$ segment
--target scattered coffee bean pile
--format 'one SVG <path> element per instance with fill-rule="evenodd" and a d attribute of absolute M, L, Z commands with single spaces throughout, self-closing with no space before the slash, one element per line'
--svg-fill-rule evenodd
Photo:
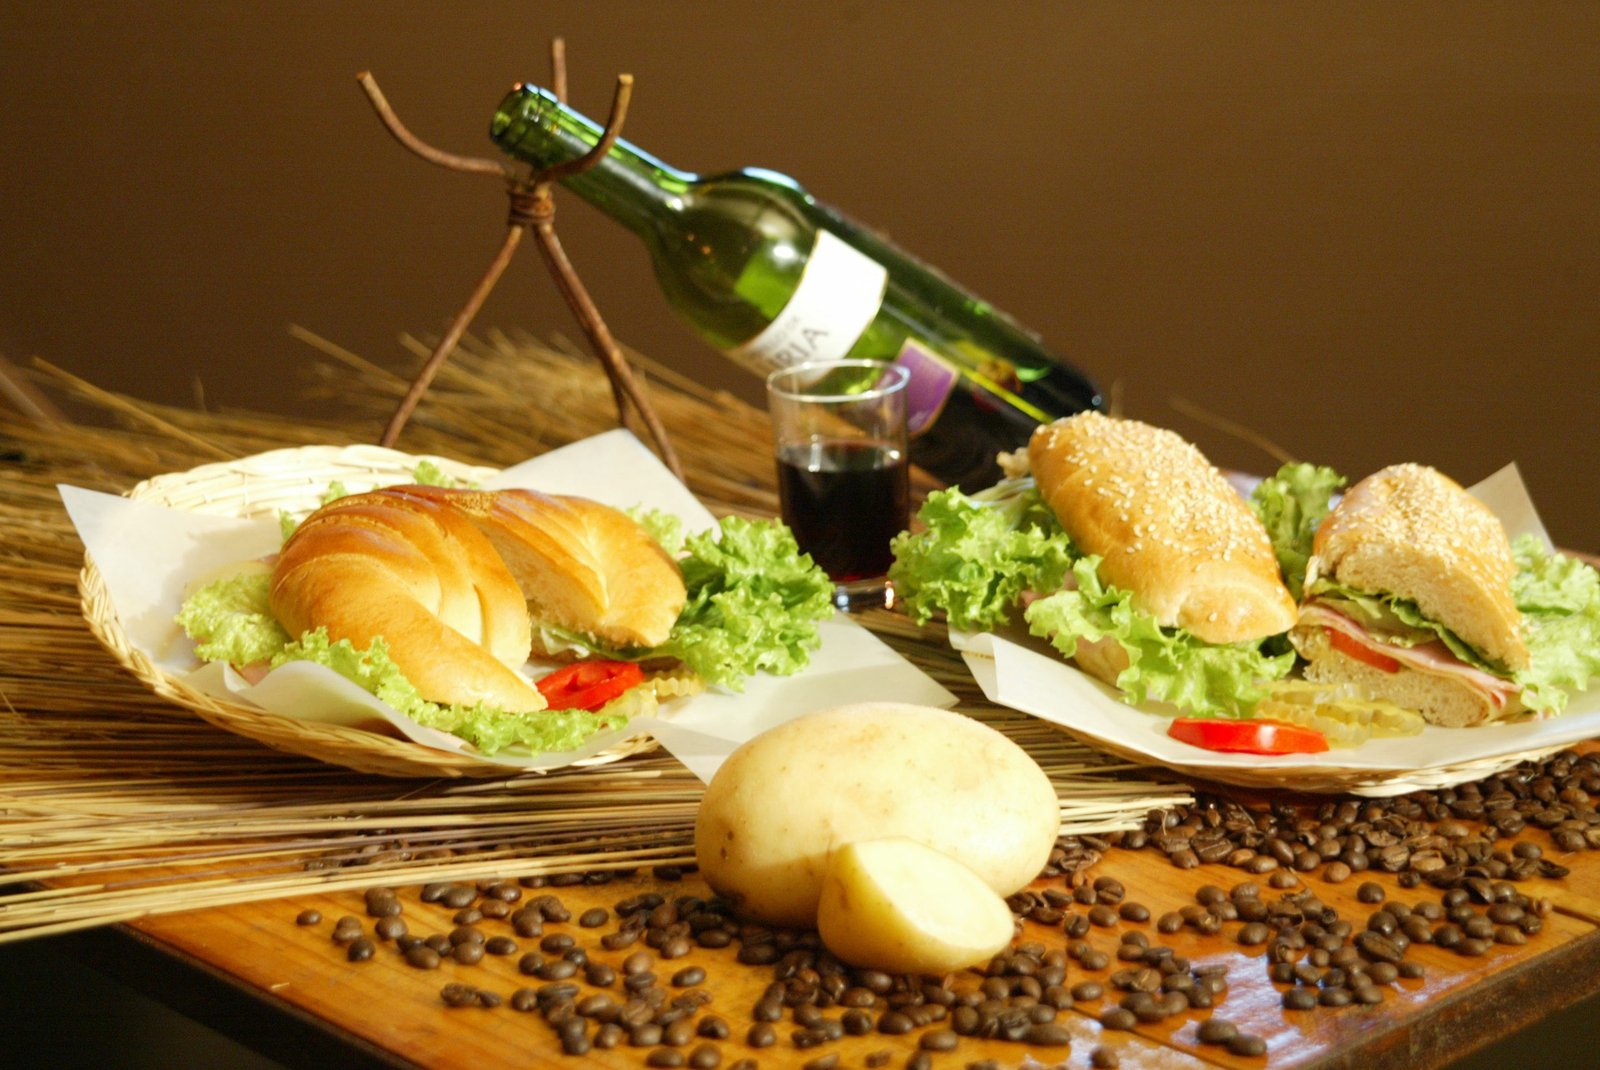
<path fill-rule="evenodd" d="M 834 1070 L 841 1058 L 826 1047 L 845 1037 L 916 1035 L 907 1070 L 926 1070 L 969 1038 L 1017 1042 L 1033 1053 L 1070 1052 L 1071 1032 L 1060 1012 L 1089 1003 L 1106 1031 L 1211 1011 L 1229 992 L 1226 966 L 1193 964 L 1158 938 L 1187 930 L 1263 951 L 1260 960 L 1290 1013 L 1381 1003 L 1400 981 L 1424 976 L 1408 949 L 1426 943 L 1466 956 L 1483 956 L 1496 944 L 1520 944 L 1541 931 L 1552 904 L 1520 893 L 1514 882 L 1568 874 L 1548 853 L 1600 848 L 1600 758 L 1564 752 L 1473 784 L 1381 800 L 1247 808 L 1228 799 L 1201 795 L 1191 807 L 1153 812 L 1139 831 L 1062 841 L 1043 875 L 1062 883 L 1020 892 L 1007 901 L 1018 918 L 1065 934 L 1065 948 L 1024 940 L 979 969 L 935 980 L 846 967 L 824 949 L 815 933 L 773 929 L 736 920 L 721 899 L 645 893 L 573 915 L 558 897 L 562 886 L 605 884 L 627 872 L 424 885 L 420 900 L 454 911 L 447 933 L 410 934 L 398 893 L 377 887 L 364 896 L 372 933 L 353 915 L 336 919 L 330 936 L 352 962 L 368 961 L 387 947 L 417 970 L 503 959 L 531 982 L 507 995 L 456 980 L 441 987 L 440 1000 L 452 1008 L 509 1008 L 540 1017 L 569 1055 L 621 1047 L 640 1048 L 647 1067 L 720 1068 L 726 1048 L 754 1053 L 780 1045 L 798 1051 L 818 1050 L 804 1070 Z M 1130 899 L 1120 880 L 1088 872 L 1111 847 L 1160 850 L 1179 868 L 1221 862 L 1257 879 L 1198 888 L 1194 902 L 1161 913 Z M 704 966 L 671 964 L 698 949 L 733 948 L 740 964 L 770 969 L 770 980 L 746 1015 L 713 1013 Z M 1370 912 L 1350 919 L 1302 884 L 1302 874 L 1336 885 L 1368 870 L 1390 874 L 1403 890 L 1429 886 L 1439 898 L 1398 903 L 1375 881 L 1362 881 L 1353 898 Z M 1266 1042 L 1212 1013 L 1197 1024 L 1195 1039 L 1245 1057 L 1265 1055 Z M 1091 1067 L 1117 1067 L 1116 1048 L 1102 1043 L 1088 1053 Z M 1121 928 L 1115 954 L 1094 947 L 1090 935 Z M 887 1047 L 866 1055 L 867 1067 L 886 1067 L 895 1057 Z M 617 967 L 590 958 L 594 949 L 626 954 Z M 652 875 L 669 883 L 684 875 L 678 867 L 658 867 Z M 302 927 L 320 926 L 321 913 L 310 909 L 294 919 Z M 752 1070 L 756 1058 L 741 1053 L 729 1070 Z M 988 1070 L 986 1060 L 962 1064 L 969 1070 Z"/>
<path fill-rule="evenodd" d="M 1566 750 L 1476 782 L 1382 800 L 1332 802 L 1308 807 L 1279 802 L 1263 811 L 1221 797 L 1200 795 L 1192 806 L 1152 812 L 1143 828 L 1108 840 L 1128 849 L 1160 849 L 1179 869 L 1219 862 L 1258 876 L 1281 870 L 1319 874 L 1336 883 L 1368 870 L 1394 874 L 1403 889 L 1427 884 L 1440 889 L 1456 888 L 1469 880 L 1516 880 L 1565 877 L 1569 869 L 1546 857 L 1537 842 L 1523 841 L 1506 850 L 1497 845 L 1534 828 L 1548 833 L 1555 849 L 1564 853 L 1600 848 L 1600 757 Z"/>

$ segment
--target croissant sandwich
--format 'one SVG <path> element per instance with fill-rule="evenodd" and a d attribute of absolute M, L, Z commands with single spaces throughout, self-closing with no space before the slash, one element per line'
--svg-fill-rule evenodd
<path fill-rule="evenodd" d="M 1284 584 L 1270 540 L 1251 508 L 1194 446 L 1176 434 L 1136 421 L 1085 412 L 1041 427 L 1032 436 L 1026 456 L 1001 459 L 1013 477 L 971 498 L 956 491 L 936 492 L 918 514 L 925 530 L 900 536 L 891 578 L 912 615 L 923 621 L 941 611 L 954 628 L 988 629 L 1007 623 L 1018 610 L 1031 633 L 1046 639 L 1086 671 L 1118 687 L 1130 702 L 1159 701 L 1196 713 L 1237 712 L 1248 708 L 1260 683 L 1288 673 L 1293 656 L 1264 651 L 1262 641 L 1285 632 L 1295 623 L 1295 602 Z"/>
<path fill-rule="evenodd" d="M 190 597 L 179 617 L 202 658 L 262 668 L 297 659 L 321 660 L 416 720 L 461 735 L 485 750 L 515 743 L 549 751 L 576 744 L 575 732 L 603 727 L 627 711 L 612 702 L 650 677 L 651 693 L 684 694 L 710 683 L 736 688 L 753 671 L 794 672 L 819 642 L 815 621 L 831 613 L 831 586 L 781 525 L 730 518 L 717 531 L 684 538 L 659 514 L 646 526 L 623 512 L 587 499 L 521 490 L 485 491 L 408 484 L 340 497 L 318 509 L 297 526 L 269 567 L 218 582 Z M 527 673 L 530 657 L 579 663 L 534 681 Z"/>

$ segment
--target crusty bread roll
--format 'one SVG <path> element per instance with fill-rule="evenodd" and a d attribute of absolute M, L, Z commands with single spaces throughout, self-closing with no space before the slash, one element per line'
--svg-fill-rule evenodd
<path fill-rule="evenodd" d="M 1518 701 L 1498 708 L 1487 691 L 1472 686 L 1459 677 L 1406 669 L 1390 672 L 1369 665 L 1332 648 L 1326 629 L 1298 627 L 1290 632 L 1296 650 L 1306 661 L 1304 672 L 1306 679 L 1319 682 L 1353 684 L 1368 696 L 1419 712 L 1430 723 L 1446 727 L 1468 727 L 1507 717 L 1523 709 Z"/>
<path fill-rule="evenodd" d="M 456 504 L 470 515 L 503 558 L 520 585 L 533 620 L 594 636 L 614 646 L 654 647 L 666 641 L 687 599 L 678 565 L 639 524 L 620 511 L 583 498 L 551 495 L 521 489 L 487 493 L 457 493 Z"/>
<path fill-rule="evenodd" d="M 1079 550 L 1103 557 L 1098 571 L 1104 582 L 1132 592 L 1134 603 L 1164 626 L 1180 626 L 1205 642 L 1221 644 L 1257 640 L 1287 631 L 1295 622 L 1295 602 L 1285 587 L 1268 535 L 1245 501 L 1197 449 L 1175 433 L 1135 421 L 1086 412 L 1040 427 L 1031 438 L 1028 456 L 1041 493 Z"/>
<path fill-rule="evenodd" d="M 545 495 L 529 490 L 477 491 L 405 485 L 337 499 L 308 518 L 286 544 L 271 578 L 271 609 L 291 635 L 324 626 L 333 640 L 349 639 L 359 648 L 382 636 L 395 663 L 426 699 L 440 703 L 484 704 L 508 710 L 542 710 L 546 702 L 518 670 L 534 652 L 531 619 L 587 634 L 617 646 L 656 646 L 667 639 L 687 597 L 678 566 L 639 524 L 618 510 L 582 498 Z"/>
<path fill-rule="evenodd" d="M 472 704 L 480 702 L 506 710 L 538 710 L 546 705 L 538 691 L 514 669 L 528 660 L 531 629 L 523 596 L 510 570 L 470 517 L 427 488 L 398 487 L 340 498 L 310 516 L 286 543 L 275 566 L 270 586 L 270 607 L 292 636 L 323 626 L 333 640 L 348 639 L 359 649 L 382 637 L 396 665 L 430 702 Z"/>
<path fill-rule="evenodd" d="M 1391 595 L 1414 602 L 1425 616 L 1444 625 L 1489 660 L 1514 670 L 1527 667 L 1530 657 L 1521 632 L 1522 619 L 1510 589 L 1516 568 L 1507 536 L 1495 514 L 1456 483 L 1430 467 L 1404 463 L 1381 470 L 1353 486 L 1320 525 L 1315 535 L 1309 575 L 1328 577 L 1363 592 Z"/>

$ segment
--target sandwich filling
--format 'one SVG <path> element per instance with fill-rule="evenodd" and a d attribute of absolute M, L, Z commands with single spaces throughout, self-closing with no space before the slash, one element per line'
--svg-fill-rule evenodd
<path fill-rule="evenodd" d="M 1504 712 L 1515 703 L 1522 688 L 1505 673 L 1496 673 L 1466 647 L 1469 659 L 1457 655 L 1459 640 L 1452 642 L 1427 629 L 1407 627 L 1391 613 L 1383 620 L 1370 625 L 1349 612 L 1355 604 L 1341 599 L 1317 599 L 1304 604 L 1297 629 L 1320 628 L 1327 632 L 1330 645 L 1339 652 L 1385 672 L 1396 673 L 1406 670 L 1452 678 L 1486 697 L 1496 712 Z"/>

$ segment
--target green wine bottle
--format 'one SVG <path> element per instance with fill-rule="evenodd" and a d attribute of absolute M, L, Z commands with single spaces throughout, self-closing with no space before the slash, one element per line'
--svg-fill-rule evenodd
<path fill-rule="evenodd" d="M 680 172 L 620 139 L 595 167 L 564 179 L 562 184 L 634 232 L 646 245 L 669 306 L 713 346 L 758 375 L 792 363 L 849 356 L 901 363 L 911 372 L 907 415 L 913 461 L 948 483 L 976 490 L 999 477 L 994 454 L 1023 445 L 1038 423 L 1104 405 L 1094 382 L 1005 315 L 868 229 L 820 203 L 789 177 L 755 167 L 709 177 Z M 603 129 L 539 87 L 518 84 L 502 102 L 491 123 L 491 137 L 505 154 L 541 169 L 583 155 L 599 142 Z"/>

